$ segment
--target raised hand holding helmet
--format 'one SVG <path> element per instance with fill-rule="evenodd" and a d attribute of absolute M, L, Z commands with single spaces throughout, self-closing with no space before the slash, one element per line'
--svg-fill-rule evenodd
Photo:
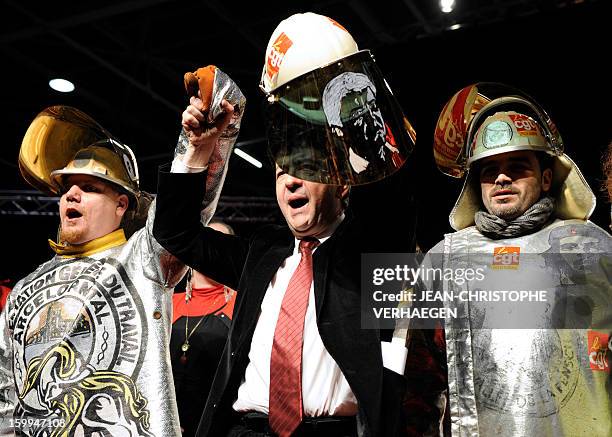
<path fill-rule="evenodd" d="M 187 167 L 206 167 L 218 141 L 223 134 L 228 139 L 233 136 L 232 146 L 237 136 L 241 115 L 241 106 L 244 106 L 244 97 L 238 88 L 228 76 L 223 73 L 215 66 L 211 65 L 200 68 L 195 72 L 187 72 L 184 77 L 185 88 L 190 98 L 190 103 L 182 114 L 182 122 L 183 132 L 187 140 L 183 149 L 177 149 L 177 156 Z"/>

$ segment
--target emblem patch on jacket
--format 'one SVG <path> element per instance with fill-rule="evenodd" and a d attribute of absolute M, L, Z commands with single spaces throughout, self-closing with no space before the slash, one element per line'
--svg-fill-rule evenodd
<path fill-rule="evenodd" d="M 13 365 L 18 402 L 14 417 L 39 418 L 20 430 L 25 435 L 92 435 L 93 430 L 105 430 L 110 435 L 140 436 L 149 434 L 149 414 L 146 401 L 135 383 L 146 353 L 147 323 L 142 302 L 122 265 L 112 259 L 96 260 L 86 258 L 81 260 L 72 260 L 58 264 L 25 282 L 8 309 L 8 318 L 14 345 Z M 50 429 L 49 424 L 57 425 Z"/>
<path fill-rule="evenodd" d="M 491 266 L 494 269 L 518 269 L 519 265 L 520 247 L 514 246 L 504 246 L 500 247 L 495 247 L 493 255 L 493 262 Z"/>
<path fill-rule="evenodd" d="M 612 339 L 608 334 L 590 330 L 588 333 L 588 346 L 589 362 L 591 370 L 610 372 L 610 365 L 609 358 L 611 353 Z"/>

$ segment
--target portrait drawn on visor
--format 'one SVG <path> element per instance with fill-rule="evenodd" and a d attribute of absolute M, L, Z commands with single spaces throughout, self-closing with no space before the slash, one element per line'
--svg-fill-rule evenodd
<path fill-rule="evenodd" d="M 382 179 L 398 170 L 406 160 L 414 145 L 413 131 L 370 54 L 364 51 L 298 77 L 273 92 L 269 97 L 266 109 L 269 146 L 273 159 L 284 171 L 301 179 L 328 184 L 341 185 L 358 185 L 372 182 Z"/>
<path fill-rule="evenodd" d="M 372 141 L 376 146 L 380 145 L 375 155 L 384 161 L 390 157 L 394 166 L 398 168 L 402 166 L 403 161 L 395 144 L 395 140 L 376 103 L 376 87 L 364 73 L 345 72 L 332 79 L 324 89 L 322 101 L 328 124 L 336 135 L 340 137 L 344 136 L 342 129 L 345 125 L 350 132 L 354 132 L 353 139 L 362 137 L 368 147 Z M 348 148 L 349 162 L 354 172 L 360 173 L 368 168 L 369 161 L 354 151 L 350 144 Z M 361 145 L 355 140 L 355 148 Z"/>

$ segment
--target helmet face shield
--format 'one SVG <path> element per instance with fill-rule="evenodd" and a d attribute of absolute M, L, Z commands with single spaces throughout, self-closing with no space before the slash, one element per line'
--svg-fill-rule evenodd
<path fill-rule="evenodd" d="M 302 179 L 320 183 L 342 185 L 356 185 L 376 181 L 393 173 L 401 167 L 414 147 L 414 132 L 402 112 L 369 51 L 362 51 L 305 74 L 281 86 L 270 95 L 266 104 L 267 133 L 270 152 L 277 165 L 289 174 Z"/>
<path fill-rule="evenodd" d="M 133 194 L 137 193 L 139 184 L 137 162 L 130 148 L 115 140 L 110 133 L 103 128 L 93 119 L 78 109 L 66 106 L 54 106 L 46 109 L 37 115 L 28 128 L 21 145 L 19 157 L 19 167 L 24 179 L 36 188 L 47 193 L 56 194 L 60 192 L 57 175 L 64 174 L 90 174 L 107 179 L 121 186 Z M 74 160 L 78 152 L 90 146 L 106 149 L 116 156 L 113 173 L 122 177 L 109 178 L 107 170 L 97 172 L 84 165 Z"/>
<path fill-rule="evenodd" d="M 52 171 L 62 168 L 69 162 L 78 150 L 96 142 L 109 138 L 110 134 L 106 131 L 93 119 L 78 109 L 66 106 L 51 106 L 39 113 L 29 126 L 22 142 L 19 154 L 19 167 L 22 175 L 26 181 L 39 190 L 51 194 L 58 194 L 58 189 L 50 175 Z"/>

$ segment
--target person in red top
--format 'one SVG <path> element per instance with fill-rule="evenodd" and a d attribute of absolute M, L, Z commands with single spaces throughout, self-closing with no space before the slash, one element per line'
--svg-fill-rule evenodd
<path fill-rule="evenodd" d="M 189 269 L 186 291 L 173 294 L 173 323 L 170 349 L 176 395 L 181 427 L 184 436 L 191 436 L 195 434 L 226 339 L 231 322 L 236 295 L 235 291 L 195 270 Z M 234 235 L 233 229 L 227 224 L 220 222 L 210 222 L 209 227 L 226 234 Z"/>
<path fill-rule="evenodd" d="M 2 311 L 5 305 L 8 296 L 11 290 L 12 289 L 8 287 L 9 281 L 10 280 L 0 280 L 0 311 Z"/>

